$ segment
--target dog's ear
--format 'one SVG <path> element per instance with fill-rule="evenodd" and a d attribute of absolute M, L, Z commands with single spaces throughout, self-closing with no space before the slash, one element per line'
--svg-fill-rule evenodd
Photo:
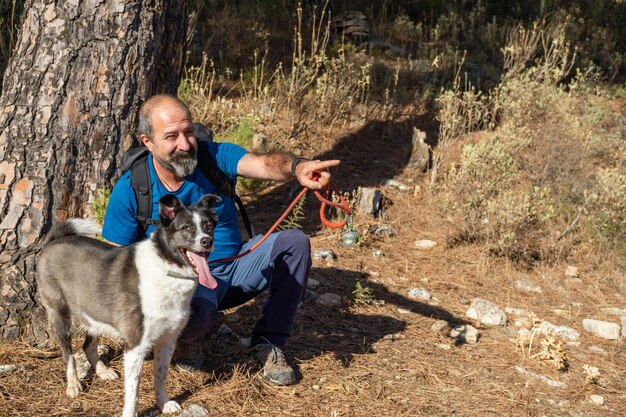
<path fill-rule="evenodd" d="M 219 196 L 212 194 L 205 194 L 195 205 L 195 207 L 201 210 L 206 210 L 211 211 L 215 203 L 222 201 L 222 200 Z"/>
<path fill-rule="evenodd" d="M 176 196 L 168 194 L 162 197 L 159 201 L 159 217 L 162 225 L 166 226 L 173 220 L 178 211 L 179 211 L 184 207 L 182 203 Z"/>

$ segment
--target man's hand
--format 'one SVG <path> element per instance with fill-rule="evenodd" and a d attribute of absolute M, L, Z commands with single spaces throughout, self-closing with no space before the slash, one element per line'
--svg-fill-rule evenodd
<path fill-rule="evenodd" d="M 303 186 L 313 190 L 320 190 L 326 187 L 330 181 L 331 176 L 328 168 L 340 165 L 340 160 L 325 160 L 327 161 L 314 160 L 310 161 L 304 160 L 298 164 L 295 169 L 295 174 L 297 179 Z"/>

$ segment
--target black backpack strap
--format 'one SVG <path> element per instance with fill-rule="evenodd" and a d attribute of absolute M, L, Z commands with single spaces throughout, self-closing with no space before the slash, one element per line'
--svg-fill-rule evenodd
<path fill-rule="evenodd" d="M 239 210 L 243 223 L 251 240 L 254 236 L 254 231 L 242 200 L 235 192 L 235 184 L 218 166 L 216 161 L 209 151 L 208 146 L 200 143 L 198 147 L 198 155 L 199 167 L 205 176 L 216 188 L 220 192 L 229 198 L 233 198 Z"/>
<path fill-rule="evenodd" d="M 152 188 L 148 163 L 147 158 L 147 154 L 141 158 L 137 158 L 130 167 L 131 171 L 131 183 L 136 196 L 137 206 L 137 213 L 136 217 L 138 224 L 138 230 L 139 236 L 146 234 L 148 227 L 156 222 L 152 220 Z"/>

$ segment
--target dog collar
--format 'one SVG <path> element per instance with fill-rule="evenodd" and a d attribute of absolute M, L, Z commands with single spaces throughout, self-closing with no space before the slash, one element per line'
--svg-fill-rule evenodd
<path fill-rule="evenodd" d="M 195 275 L 189 276 L 185 276 L 181 274 L 171 270 L 169 271 L 168 271 L 166 275 L 170 277 L 181 279 L 183 279 L 196 280 L 197 276 Z"/>

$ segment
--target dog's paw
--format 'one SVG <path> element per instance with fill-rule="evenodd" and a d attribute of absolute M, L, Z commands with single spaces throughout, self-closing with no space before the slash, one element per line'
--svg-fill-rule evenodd
<path fill-rule="evenodd" d="M 181 406 L 175 401 L 171 400 L 167 402 L 166 402 L 162 408 L 162 413 L 165 414 L 170 414 L 178 412 L 182 410 Z"/>
<path fill-rule="evenodd" d="M 109 367 L 104 366 L 98 369 L 97 368 L 96 374 L 100 379 L 105 380 L 114 380 L 118 379 L 118 375 L 116 371 Z"/>
<path fill-rule="evenodd" d="M 67 387 L 66 392 L 67 397 L 72 398 L 73 398 L 77 397 L 82 390 L 83 388 L 80 382 L 76 381 L 75 383 L 69 383 Z"/>

